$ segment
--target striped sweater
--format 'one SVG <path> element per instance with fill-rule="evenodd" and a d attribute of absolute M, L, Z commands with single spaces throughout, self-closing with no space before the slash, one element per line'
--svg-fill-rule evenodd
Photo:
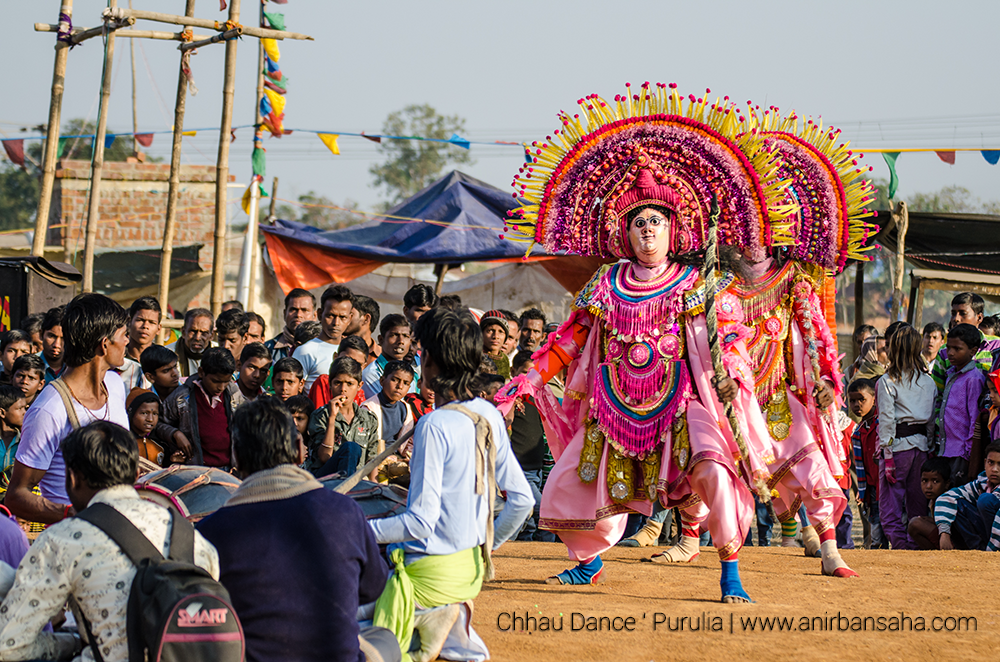
<path fill-rule="evenodd" d="M 946 491 L 937 498 L 934 511 L 934 519 L 940 533 L 950 533 L 952 524 L 956 517 L 959 500 L 965 500 L 975 506 L 980 495 L 997 491 L 998 487 L 991 487 L 988 483 L 986 473 L 982 471 L 976 479 L 964 485 Z M 986 551 L 1000 551 L 1000 514 L 994 520 Z"/>

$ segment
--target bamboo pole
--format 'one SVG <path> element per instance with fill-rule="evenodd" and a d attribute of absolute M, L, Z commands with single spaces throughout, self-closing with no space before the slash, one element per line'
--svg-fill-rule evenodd
<path fill-rule="evenodd" d="M 53 189 L 60 131 L 61 109 L 69 48 L 68 44 L 57 39 L 55 46 L 55 57 L 51 90 L 50 105 L 43 160 L 41 188 L 36 216 L 36 226 L 32 246 L 32 256 L 43 257 Z M 73 0 L 62 0 L 60 15 L 72 16 Z"/>
<path fill-rule="evenodd" d="M 276 203 L 279 179 L 276 175 L 273 179 L 271 197 L 269 209 L 269 215 L 267 221 L 270 225 L 273 225 L 276 218 L 275 212 L 276 208 Z"/>
<path fill-rule="evenodd" d="M 254 278 L 260 195 L 259 191 L 260 183 L 255 181 L 256 173 L 251 177 L 251 198 L 249 208 L 249 219 L 245 235 L 238 278 L 237 297 L 244 305 L 245 309 L 249 311 L 253 311 Z M 264 93 L 264 81 L 265 53 L 262 40 L 258 40 L 258 65 L 254 117 L 254 142 L 262 120 L 260 106 Z M 263 5 L 261 3 L 259 21 L 262 27 L 264 23 Z"/>
<path fill-rule="evenodd" d="M 101 95 L 96 136 L 93 145 L 91 167 L 91 178 L 84 253 L 82 292 L 93 292 L 93 275 L 96 234 L 99 215 L 100 194 L 105 148 L 104 142 L 106 134 L 107 119 L 114 60 L 115 30 L 108 30 L 106 40 Z M 109 8 L 114 9 L 118 0 L 109 0 Z"/>
<path fill-rule="evenodd" d="M 864 312 L 864 291 L 865 269 L 865 262 L 859 260 L 856 265 L 856 277 L 854 287 L 855 308 L 854 323 L 854 329 L 856 329 L 865 323 Z"/>
<path fill-rule="evenodd" d="M 124 16 L 142 20 L 148 20 L 177 25 L 187 25 L 195 27 L 219 30 L 224 24 L 208 19 L 193 19 L 164 13 L 140 10 L 122 10 Z M 303 34 L 248 26 L 243 26 L 243 34 L 254 37 L 281 40 L 285 39 L 302 40 L 314 40 L 311 36 Z M 230 20 L 238 23 L 239 12 L 237 10 L 237 19 L 233 19 L 232 7 L 230 6 Z"/>
<path fill-rule="evenodd" d="M 117 38 L 142 38 L 158 40 L 184 41 L 183 32 L 149 31 L 151 30 L 130 30 L 122 29 L 117 31 Z M 58 24 L 34 23 L 34 30 L 37 32 L 58 32 Z M 73 35 L 79 34 L 89 30 L 81 28 L 75 28 L 71 31 Z M 195 40 L 210 39 L 209 35 L 199 35 L 193 35 Z"/>
<path fill-rule="evenodd" d="M 229 171 L 229 158 L 234 91 L 235 85 L 235 72 L 238 40 L 233 39 L 226 42 L 223 103 L 217 164 L 215 227 L 211 303 L 213 315 L 219 316 L 224 298 L 224 283 L 225 279 L 227 191 Z M 241 0 L 231 0 L 229 7 L 229 20 L 235 23 L 239 21 Z"/>
<path fill-rule="evenodd" d="M 127 25 L 134 25 L 135 19 L 128 18 L 121 22 L 116 22 L 84 30 L 79 32 L 74 30 L 69 42 L 74 46 L 92 38 L 104 35 L 107 32 L 116 32 Z"/>
<path fill-rule="evenodd" d="M 208 45 L 237 38 L 243 34 L 243 27 L 237 27 L 204 39 L 199 41 L 195 41 L 188 43 L 182 43 L 178 48 L 179 51 L 185 52 L 199 48 Z"/>
<path fill-rule="evenodd" d="M 177 204 L 180 186 L 180 167 L 188 80 L 185 60 L 189 60 L 190 54 L 182 54 L 180 60 L 177 91 L 176 96 L 171 162 L 163 243 L 161 253 L 158 300 L 165 310 L 169 304 L 170 277 L 173 247 L 176 231 Z M 186 16 L 193 16 L 196 0 L 186 0 Z M 164 332 L 162 328 L 158 342 L 162 342 Z"/>
<path fill-rule="evenodd" d="M 131 76 L 132 90 L 132 108 L 133 130 L 132 142 L 133 146 L 133 155 L 138 155 L 139 151 L 138 146 L 138 142 L 136 138 L 137 128 L 137 101 L 136 80 L 135 57 L 135 40 L 129 41 L 130 53 Z M 129 9 L 132 9 L 132 0 L 129 0 Z"/>
<path fill-rule="evenodd" d="M 902 303 L 903 293 L 902 289 L 905 272 L 905 240 L 908 229 L 908 208 L 905 201 L 900 201 L 892 213 L 897 228 L 897 239 L 896 260 L 893 284 L 893 293 L 890 322 L 898 321 Z"/>

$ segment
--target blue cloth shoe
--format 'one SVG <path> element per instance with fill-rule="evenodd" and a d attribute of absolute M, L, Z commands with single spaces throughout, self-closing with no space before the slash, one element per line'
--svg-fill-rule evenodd
<path fill-rule="evenodd" d="M 722 591 L 722 597 L 721 601 L 724 603 L 732 603 L 753 602 L 742 586 L 741 580 L 739 574 L 738 560 L 721 561 L 722 573 L 720 583 Z"/>
<path fill-rule="evenodd" d="M 598 556 L 588 563 L 581 563 L 575 567 L 567 570 L 553 577 L 549 577 L 545 582 L 549 584 L 570 585 L 582 585 L 603 583 L 606 579 L 603 573 L 604 567 L 601 558 Z"/>

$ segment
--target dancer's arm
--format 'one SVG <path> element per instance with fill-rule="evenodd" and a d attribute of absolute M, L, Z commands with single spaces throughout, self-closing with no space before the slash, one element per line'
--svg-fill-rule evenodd
<path fill-rule="evenodd" d="M 521 395 L 532 395 L 547 383 L 581 354 L 591 330 L 592 318 L 587 311 L 577 310 L 557 331 L 550 335 L 549 339 L 532 357 L 535 363 L 534 369 L 527 374 L 516 377 L 497 394 L 495 400 L 500 411 L 505 414 L 511 409 L 516 398 Z"/>

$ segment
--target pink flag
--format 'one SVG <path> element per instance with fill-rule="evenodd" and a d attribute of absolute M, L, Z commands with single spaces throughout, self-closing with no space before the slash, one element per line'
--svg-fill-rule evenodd
<path fill-rule="evenodd" d="M 955 164 L 956 155 L 956 151 L 936 151 L 936 153 L 941 160 L 946 163 L 953 165 Z"/>
<path fill-rule="evenodd" d="M 135 138 L 138 143 L 143 146 L 148 148 L 153 144 L 154 134 L 150 133 L 144 134 L 135 134 Z"/>
<path fill-rule="evenodd" d="M 3 146 L 10 160 L 17 166 L 24 167 L 24 139 L 19 139 L 17 140 L 3 140 Z"/>

